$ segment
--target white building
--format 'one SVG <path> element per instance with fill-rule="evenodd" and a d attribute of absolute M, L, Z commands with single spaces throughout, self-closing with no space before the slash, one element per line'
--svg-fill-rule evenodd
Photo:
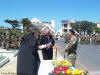
<path fill-rule="evenodd" d="M 62 36 L 62 28 L 61 28 L 56 32 L 55 36 Z"/>
<path fill-rule="evenodd" d="M 100 28 L 100 20 L 97 24 L 97 27 Z"/>
<path fill-rule="evenodd" d="M 70 28 L 71 30 L 72 28 L 70 24 L 77 22 L 76 21 L 72 19 L 73 20 L 62 20 L 62 35 L 68 32 L 69 32 Z"/>
<path fill-rule="evenodd" d="M 43 21 L 38 20 L 40 19 L 35 18 L 34 17 L 31 21 L 33 25 L 39 26 L 37 25 L 42 26 L 43 26 L 43 29 L 42 30 L 46 29 L 44 28 L 48 28 L 53 32 L 55 32 L 54 28 L 55 26 L 55 21 L 53 19 L 51 22 Z"/>
<path fill-rule="evenodd" d="M 55 35 L 57 35 L 61 36 L 66 33 L 69 32 L 70 28 L 71 30 L 72 28 L 70 24 L 72 23 L 76 23 L 76 21 L 72 19 L 73 20 L 62 20 L 62 27 L 57 31 Z M 74 32 L 78 34 L 76 31 Z"/>

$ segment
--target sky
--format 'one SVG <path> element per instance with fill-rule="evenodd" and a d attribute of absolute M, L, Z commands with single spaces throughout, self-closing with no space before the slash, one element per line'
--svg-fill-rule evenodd
<path fill-rule="evenodd" d="M 0 0 L 0 26 L 9 27 L 10 27 L 12 26 L 4 22 L 5 19 L 15 20 L 13 19 L 21 20 L 23 18 L 29 18 L 31 20 L 33 18 L 37 18 L 41 20 L 42 21 L 48 21 L 55 20 L 55 31 L 59 30 L 61 27 L 61 20 L 68 20 L 73 19 L 79 21 L 86 20 L 88 21 L 98 23 L 96 22 L 100 21 L 100 0 Z"/>

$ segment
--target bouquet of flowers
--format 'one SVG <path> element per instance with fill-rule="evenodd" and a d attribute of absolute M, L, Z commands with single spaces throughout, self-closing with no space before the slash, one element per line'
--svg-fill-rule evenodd
<path fill-rule="evenodd" d="M 86 72 L 83 70 L 75 69 L 73 68 L 71 63 L 67 61 L 53 61 L 52 63 L 54 66 L 54 70 L 50 73 L 48 74 L 51 75 L 86 75 Z"/>
<path fill-rule="evenodd" d="M 55 66 L 63 66 L 72 67 L 72 64 L 70 62 L 66 61 L 54 61 L 51 63 Z"/>

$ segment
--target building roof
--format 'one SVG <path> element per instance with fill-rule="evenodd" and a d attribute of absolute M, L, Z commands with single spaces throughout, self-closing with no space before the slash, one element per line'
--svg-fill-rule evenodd
<path fill-rule="evenodd" d="M 100 20 L 99 22 L 96 24 L 100 24 Z"/>
<path fill-rule="evenodd" d="M 54 21 L 52 20 L 51 22 L 47 21 L 40 21 L 39 19 L 35 18 L 34 18 L 31 20 L 32 24 L 37 26 L 41 29 L 44 29 L 49 28 L 53 33 L 54 31 Z"/>
<path fill-rule="evenodd" d="M 70 21 L 71 23 L 75 23 L 77 22 L 73 19 L 71 19 Z"/>
<path fill-rule="evenodd" d="M 32 23 L 37 22 L 41 23 L 42 22 L 38 19 L 37 18 L 33 18 L 31 21 Z"/>

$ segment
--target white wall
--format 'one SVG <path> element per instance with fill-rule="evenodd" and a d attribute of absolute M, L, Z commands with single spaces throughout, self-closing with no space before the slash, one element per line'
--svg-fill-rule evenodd
<path fill-rule="evenodd" d="M 97 27 L 100 28 L 100 24 L 97 24 Z"/>

